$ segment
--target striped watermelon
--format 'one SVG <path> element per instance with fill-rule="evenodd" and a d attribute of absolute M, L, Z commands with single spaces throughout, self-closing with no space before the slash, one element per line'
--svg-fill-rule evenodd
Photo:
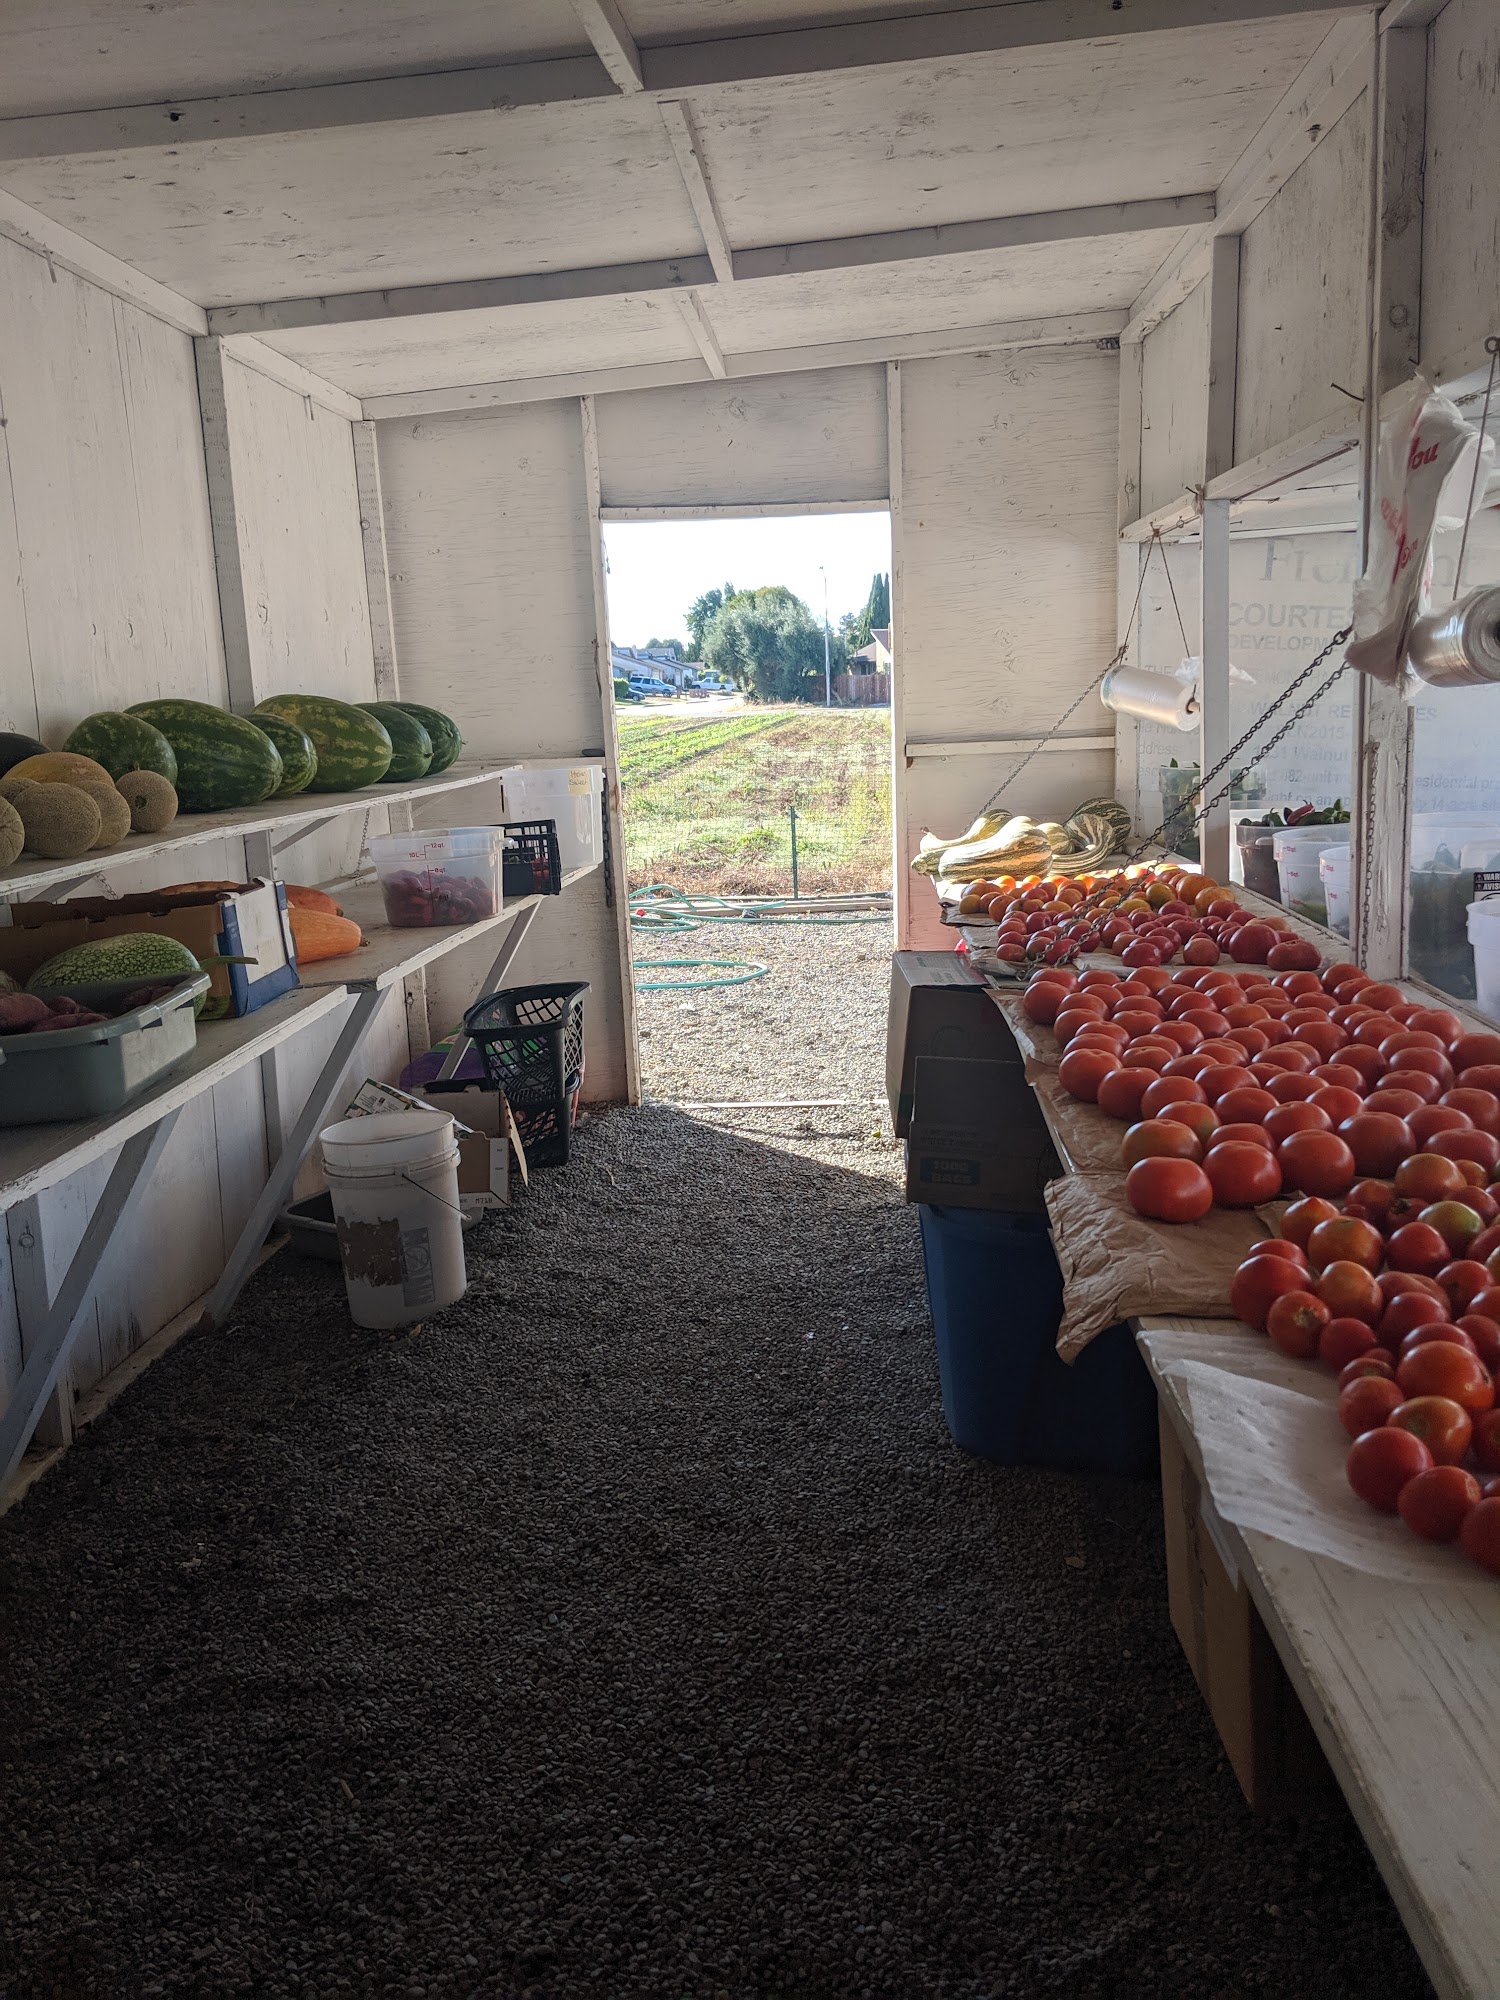
<path fill-rule="evenodd" d="M 137 714 L 105 710 L 88 717 L 72 731 L 63 747 L 66 752 L 83 755 L 102 765 L 113 781 L 132 771 L 154 771 L 176 786 L 178 775 L 177 759 L 168 738 L 154 724 Z"/>
<path fill-rule="evenodd" d="M 384 724 L 361 707 L 322 696 L 283 693 L 260 702 L 254 712 L 257 717 L 276 716 L 301 728 L 314 744 L 318 767 L 308 789 L 315 792 L 355 791 L 384 779 L 394 757 L 394 746 Z"/>
<path fill-rule="evenodd" d="M 279 716 L 255 714 L 248 718 L 270 738 L 281 755 L 283 767 L 283 778 L 274 796 L 285 797 L 297 795 L 308 789 L 317 773 L 318 763 L 316 748 L 304 730 Z"/>
<path fill-rule="evenodd" d="M 127 714 L 143 718 L 165 735 L 177 759 L 176 787 L 181 808 L 190 813 L 246 807 L 272 797 L 283 779 L 282 761 L 276 746 L 263 731 L 247 720 L 203 703 L 183 698 L 166 698 L 133 705 Z"/>
<path fill-rule="evenodd" d="M 414 717 L 427 731 L 432 741 L 434 753 L 427 775 L 436 775 L 448 769 L 455 763 L 463 748 L 463 738 L 456 724 L 444 713 L 426 705 L 403 700 L 388 704 Z"/>
<path fill-rule="evenodd" d="M 361 708 L 381 722 L 391 737 L 394 757 L 382 782 L 393 783 L 409 782 L 428 773 L 434 754 L 433 739 L 421 722 L 397 704 L 383 702 L 359 703 Z"/>

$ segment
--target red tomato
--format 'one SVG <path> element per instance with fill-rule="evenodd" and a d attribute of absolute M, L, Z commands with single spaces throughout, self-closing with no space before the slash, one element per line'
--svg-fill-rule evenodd
<path fill-rule="evenodd" d="M 1440 1101 L 1437 1105 L 1424 1105 L 1406 1120 L 1416 1145 L 1413 1150 L 1428 1150 L 1431 1141 L 1444 1131 L 1474 1130 L 1473 1121 L 1460 1109 Z"/>
<path fill-rule="evenodd" d="M 1313 1231 L 1320 1223 L 1336 1221 L 1340 1218 L 1340 1210 L 1331 1202 L 1319 1197 L 1306 1197 L 1292 1202 L 1282 1216 L 1280 1226 L 1280 1235 L 1306 1250 Z"/>
<path fill-rule="evenodd" d="M 1451 1064 L 1440 1048 L 1420 1046 L 1404 1048 L 1392 1063 L 1388 1074 L 1400 1072 L 1424 1072 L 1439 1083 L 1439 1094 L 1454 1087 L 1455 1079 Z"/>
<path fill-rule="evenodd" d="M 1397 1348 L 1408 1334 L 1442 1316 L 1446 1311 L 1446 1300 L 1440 1303 L 1427 1293 L 1413 1292 L 1389 1298 L 1376 1329 L 1383 1344 Z"/>
<path fill-rule="evenodd" d="M 1356 1438 L 1371 1430 L 1380 1428 L 1403 1400 L 1403 1393 L 1393 1380 L 1375 1375 L 1364 1375 L 1350 1382 L 1340 1390 L 1337 1408 L 1339 1420 L 1347 1435 Z"/>
<path fill-rule="evenodd" d="M 1283 1294 L 1274 1300 L 1268 1310 L 1265 1330 L 1274 1345 L 1293 1359 L 1311 1359 L 1316 1355 L 1321 1334 L 1332 1317 L 1327 1306 L 1312 1292 L 1303 1290 Z"/>
<path fill-rule="evenodd" d="M 1295 937 L 1288 937 L 1270 947 L 1266 962 L 1276 971 L 1312 970 L 1318 966 L 1320 955 L 1316 946 L 1307 940 Z"/>
<path fill-rule="evenodd" d="M 1353 1154 L 1359 1175 L 1382 1177 L 1390 1176 L 1413 1151 L 1415 1143 L 1413 1133 L 1404 1120 L 1391 1114 L 1362 1109 L 1340 1125 L 1339 1133 Z"/>
<path fill-rule="evenodd" d="M 1220 1126 L 1216 1112 L 1208 1104 L 1179 1101 L 1169 1102 L 1158 1114 L 1163 1118 L 1182 1123 L 1196 1136 L 1202 1146 L 1206 1146 Z"/>
<path fill-rule="evenodd" d="M 1354 1317 L 1373 1329 L 1383 1315 L 1385 1303 L 1375 1278 L 1364 1265 L 1350 1261 L 1335 1261 L 1325 1266 L 1318 1275 L 1313 1288 L 1335 1319 Z M 1366 1345 L 1374 1345 L 1373 1337 Z"/>
<path fill-rule="evenodd" d="M 1237 1317 L 1258 1331 L 1266 1331 L 1267 1316 L 1274 1301 L 1285 1294 L 1305 1290 L 1309 1281 L 1306 1271 L 1286 1257 L 1257 1253 L 1242 1263 L 1231 1282 L 1230 1301 L 1232 1309 Z"/>
<path fill-rule="evenodd" d="M 1318 1338 L 1317 1357 L 1326 1366 L 1338 1373 L 1375 1347 L 1375 1338 L 1370 1326 L 1360 1319 L 1349 1317 L 1334 1317 L 1322 1329 Z"/>
<path fill-rule="evenodd" d="M 1394 1196 L 1394 1189 L 1388 1179 L 1366 1178 L 1357 1182 L 1350 1192 L 1350 1201 L 1358 1203 L 1365 1210 L 1365 1218 L 1378 1227 L 1384 1220 Z"/>
<path fill-rule="evenodd" d="M 1387 1349 L 1376 1345 L 1345 1365 L 1338 1375 L 1338 1386 L 1341 1391 L 1355 1380 L 1378 1377 L 1394 1384 L 1394 1359 Z"/>
<path fill-rule="evenodd" d="M 1456 1200 L 1441 1200 L 1423 1209 L 1418 1218 L 1419 1223 L 1435 1229 L 1447 1245 L 1452 1256 L 1462 1256 L 1479 1234 L 1482 1226 L 1477 1212 L 1465 1202 Z"/>
<path fill-rule="evenodd" d="M 1378 1270 L 1383 1259 L 1384 1244 L 1379 1232 L 1371 1223 L 1349 1216 L 1337 1216 L 1316 1224 L 1306 1240 L 1309 1260 L 1316 1270 L 1339 1263 L 1357 1265 L 1372 1273 Z"/>
<path fill-rule="evenodd" d="M 1488 1062 L 1457 1069 L 1457 1087 L 1480 1089 L 1500 1096 L 1500 1064 Z"/>
<path fill-rule="evenodd" d="M 1370 1090 L 1365 1100 L 1366 1112 L 1378 1112 L 1406 1120 L 1422 1109 L 1425 1101 L 1417 1093 L 1407 1090 L 1386 1088 L 1383 1084 Z"/>
<path fill-rule="evenodd" d="M 1388 1513 L 1396 1512 L 1401 1490 L 1409 1480 L 1432 1467 L 1434 1459 L 1424 1443 L 1411 1432 L 1386 1426 L 1368 1431 L 1356 1437 L 1346 1460 L 1346 1475 L 1353 1490 L 1375 1508 Z"/>
<path fill-rule="evenodd" d="M 1489 1132 L 1472 1128 L 1441 1131 L 1431 1140 L 1430 1151 L 1456 1162 L 1471 1160 L 1485 1168 L 1491 1174 L 1500 1162 L 1500 1138 Z"/>
<path fill-rule="evenodd" d="M 1183 1102 L 1206 1103 L 1207 1099 L 1200 1086 L 1190 1077 L 1165 1074 L 1154 1080 L 1142 1098 L 1142 1109 L 1147 1118 L 1157 1118 L 1169 1104 Z"/>
<path fill-rule="evenodd" d="M 1391 1270 L 1433 1276 L 1451 1260 L 1452 1252 L 1448 1243 L 1435 1227 L 1420 1221 L 1405 1224 L 1394 1231 L 1386 1245 L 1387 1260 Z"/>
<path fill-rule="evenodd" d="M 1197 966 L 1211 966 L 1218 963 L 1221 955 L 1218 945 L 1208 936 L 1198 935 L 1188 939 L 1183 947 L 1182 955 L 1185 964 Z"/>
<path fill-rule="evenodd" d="M 1097 1085 L 1096 1100 L 1101 1111 L 1110 1117 L 1133 1122 L 1140 1117 L 1142 1098 L 1147 1087 L 1157 1080 L 1156 1072 L 1148 1067 L 1125 1067 L 1114 1069 L 1103 1076 Z M 1070 1051 L 1064 1062 L 1074 1060 Z"/>
<path fill-rule="evenodd" d="M 1312 1131 L 1326 1132 L 1333 1128 L 1326 1113 L 1310 1102 L 1278 1103 L 1275 1110 L 1267 1114 L 1263 1122 L 1264 1128 L 1276 1146 L 1297 1132 Z"/>
<path fill-rule="evenodd" d="M 1263 1085 L 1280 1105 L 1311 1102 L 1323 1088 L 1310 1074 L 1284 1071 L 1273 1074 Z"/>
<path fill-rule="evenodd" d="M 1216 1063 L 1201 1072 L 1198 1081 L 1209 1103 L 1216 1105 L 1221 1097 L 1233 1089 L 1252 1086 L 1253 1080 L 1248 1069 L 1233 1063 Z"/>
<path fill-rule="evenodd" d="M 1268 954 L 1278 943 L 1278 934 L 1266 923 L 1252 921 L 1242 925 L 1229 941 L 1229 954 L 1235 962 L 1243 964 L 1264 964 L 1268 962 Z"/>
<path fill-rule="evenodd" d="M 1406 1432 L 1422 1441 L 1435 1463 L 1456 1465 L 1462 1462 L 1468 1451 L 1472 1436 L 1472 1420 L 1468 1411 L 1451 1398 L 1431 1394 L 1410 1397 L 1397 1406 L 1386 1420 L 1387 1428 Z"/>
<path fill-rule="evenodd" d="M 1477 1349 L 1469 1335 L 1457 1327 L 1456 1323 L 1445 1321 L 1432 1322 L 1428 1321 L 1417 1327 L 1403 1337 L 1400 1346 L 1400 1357 L 1403 1358 L 1417 1347 L 1439 1343 L 1451 1343 L 1477 1357 Z"/>
<path fill-rule="evenodd" d="M 1469 1338 L 1481 1360 L 1493 1376 L 1500 1372 L 1500 1322 L 1492 1315 L 1471 1310 L 1465 1311 L 1454 1325 Z M 1471 1308 L 1479 1303 L 1477 1299 L 1470 1302 Z"/>
<path fill-rule="evenodd" d="M 1149 1034 L 1161 1019 L 1160 1009 L 1152 1003 L 1150 1011 L 1138 1003 L 1132 1003 L 1127 1006 L 1116 1008 L 1111 1015 L 1112 1024 L 1132 1039 Z"/>
<path fill-rule="evenodd" d="M 1144 1159 L 1155 1157 L 1172 1158 L 1195 1162 L 1201 1157 L 1201 1146 L 1196 1136 L 1184 1125 L 1176 1121 L 1147 1119 L 1130 1126 L 1123 1136 L 1121 1150 L 1121 1165 L 1128 1170 Z"/>
<path fill-rule="evenodd" d="M 1138 1214 L 1171 1223 L 1184 1223 L 1197 1220 L 1207 1214 L 1213 1203 L 1213 1186 L 1202 1167 L 1190 1160 L 1150 1157 L 1138 1161 L 1127 1173 L 1126 1195 Z"/>
<path fill-rule="evenodd" d="M 1221 1125 L 1208 1137 L 1207 1145 L 1210 1150 L 1215 1146 L 1226 1143 L 1244 1143 L 1257 1145 L 1269 1153 L 1274 1151 L 1274 1147 L 1261 1124 L 1240 1123 Z"/>
<path fill-rule="evenodd" d="M 1355 1158 L 1347 1144 L 1333 1132 L 1302 1131 L 1295 1133 L 1278 1146 L 1277 1153 L 1285 1185 L 1307 1195 L 1327 1198 L 1345 1195 L 1357 1176 Z"/>
<path fill-rule="evenodd" d="M 1500 1473 L 1500 1410 L 1492 1410 L 1480 1415 L 1474 1422 L 1473 1450 L 1478 1463 L 1487 1473 Z"/>
<path fill-rule="evenodd" d="M 1477 1355 L 1456 1341 L 1427 1341 L 1404 1351 L 1397 1367 L 1397 1381 L 1409 1397 L 1450 1399 L 1472 1415 L 1493 1408 L 1495 1397 L 1493 1381 Z"/>
<path fill-rule="evenodd" d="M 1449 1046 L 1450 1058 L 1459 1072 L 1478 1065 L 1500 1065 L 1500 1034 L 1487 1031 L 1470 1031 L 1459 1035 Z"/>
<path fill-rule="evenodd" d="M 1461 1258 L 1446 1265 L 1436 1274 L 1438 1282 L 1449 1299 L 1451 1308 L 1456 1315 L 1466 1311 L 1471 1301 L 1490 1286 L 1491 1281 L 1487 1266 L 1472 1258 Z"/>
<path fill-rule="evenodd" d="M 1481 1499 L 1480 1484 L 1472 1475 L 1456 1465 L 1440 1464 L 1418 1474 L 1404 1485 L 1398 1497 L 1398 1511 L 1410 1529 L 1421 1538 L 1440 1543 L 1456 1540 L 1466 1516 Z"/>
<path fill-rule="evenodd" d="M 1486 1497 L 1470 1510 L 1464 1520 L 1459 1536 L 1460 1545 L 1466 1554 L 1481 1567 L 1495 1575 L 1500 1575 L 1500 1497 Z"/>
<path fill-rule="evenodd" d="M 1204 1157 L 1203 1166 L 1213 1188 L 1215 1202 L 1223 1208 L 1249 1208 L 1274 1198 L 1281 1190 L 1281 1171 L 1271 1152 L 1261 1145 L 1231 1142 L 1210 1146 Z"/>
<path fill-rule="evenodd" d="M 1323 1111 L 1333 1129 L 1340 1129 L 1345 1122 L 1359 1115 L 1363 1109 L 1362 1094 L 1357 1090 L 1320 1084 L 1308 1102 L 1313 1106 Z"/>
<path fill-rule="evenodd" d="M 1069 990 L 1053 975 L 1048 974 L 1032 981 L 1022 996 L 1022 1009 L 1029 1019 L 1038 1025 L 1053 1026 L 1069 994 Z"/>
<path fill-rule="evenodd" d="M 1122 1052 L 1122 1062 L 1129 1068 L 1148 1068 L 1155 1074 L 1160 1074 L 1176 1054 L 1175 1045 L 1164 1043 L 1156 1039 L 1132 1041 Z"/>
<path fill-rule="evenodd" d="M 1229 1091 L 1215 1106 L 1223 1123 L 1261 1123 L 1266 1115 L 1277 1108 L 1277 1100 L 1268 1091 L 1253 1085 Z"/>
<path fill-rule="evenodd" d="M 1198 1048 L 1204 1038 L 1201 1029 L 1194 1024 L 1176 1019 L 1170 1019 L 1163 1022 L 1155 1032 L 1164 1038 L 1172 1040 L 1181 1052 L 1190 1052 Z"/>
<path fill-rule="evenodd" d="M 1086 1048 L 1077 1050 L 1070 1049 L 1060 1061 L 1058 1075 L 1060 1084 L 1074 1099 L 1096 1103 L 1099 1089 L 1105 1078 L 1122 1067 L 1117 1057 L 1101 1049 Z"/>
<path fill-rule="evenodd" d="M 1462 1196 L 1466 1183 L 1456 1162 L 1431 1152 L 1415 1154 L 1401 1163 L 1392 1176 L 1396 1194 L 1416 1196 L 1426 1203 Z"/>
<path fill-rule="evenodd" d="M 1420 1068 L 1388 1068 L 1382 1080 L 1382 1090 L 1416 1097 L 1420 1103 L 1434 1104 L 1445 1087 L 1439 1080 Z"/>
<path fill-rule="evenodd" d="M 1458 1086 L 1444 1094 L 1436 1108 L 1458 1111 L 1476 1128 L 1500 1136 L 1500 1097 L 1489 1091 Z"/>

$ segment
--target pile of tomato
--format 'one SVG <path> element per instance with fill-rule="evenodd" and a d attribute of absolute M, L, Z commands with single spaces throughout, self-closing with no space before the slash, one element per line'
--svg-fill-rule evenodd
<path fill-rule="evenodd" d="M 962 917 L 987 917 L 999 925 L 995 956 L 1008 963 L 1070 964 L 1086 951 L 1113 951 L 1132 969 L 1150 969 L 1177 961 L 1202 969 L 1229 961 L 1279 971 L 1316 968 L 1320 956 L 1315 946 L 1291 934 L 1285 918 L 1252 916 L 1223 888 L 1202 875 L 1170 868 L 1131 867 L 1113 874 L 1072 878 L 1002 877 L 969 885 L 958 906 Z"/>

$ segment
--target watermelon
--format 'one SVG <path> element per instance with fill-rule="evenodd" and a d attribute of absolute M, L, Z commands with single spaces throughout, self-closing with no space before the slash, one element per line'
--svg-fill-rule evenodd
<path fill-rule="evenodd" d="M 285 693 L 262 700 L 254 712 L 255 716 L 275 715 L 302 728 L 314 744 L 318 769 L 308 789 L 317 792 L 354 791 L 385 779 L 395 751 L 385 726 L 364 708 L 328 697 Z"/>
<path fill-rule="evenodd" d="M 457 759 L 463 748 L 463 738 L 456 724 L 444 713 L 426 705 L 407 701 L 398 701 L 384 705 L 401 710 L 415 718 L 427 731 L 433 743 L 434 753 L 427 775 L 436 775 L 448 769 Z"/>
<path fill-rule="evenodd" d="M 88 717 L 71 732 L 64 746 L 65 752 L 83 755 L 102 765 L 113 781 L 132 771 L 155 771 L 175 787 L 178 776 L 177 758 L 167 737 L 155 725 L 136 714 L 105 710 Z"/>
<path fill-rule="evenodd" d="M 189 948 L 175 939 L 157 933 L 131 932 L 70 947 L 43 964 L 26 983 L 28 993 L 53 993 L 120 980 L 160 981 L 197 975 L 200 963 Z"/>
<path fill-rule="evenodd" d="M 433 760 L 434 746 L 432 737 L 420 721 L 394 703 L 374 702 L 357 704 L 366 712 L 375 716 L 387 730 L 393 745 L 393 758 L 382 783 L 407 783 L 427 774 Z"/>
<path fill-rule="evenodd" d="M 282 762 L 276 746 L 255 723 L 187 698 L 165 698 L 133 705 L 127 713 L 152 723 L 167 738 L 177 759 L 176 788 L 181 808 L 189 813 L 246 807 L 272 797 L 283 779 Z"/>
<path fill-rule="evenodd" d="M 0 776 L 4 776 L 16 765 L 29 758 L 47 753 L 47 746 L 34 739 L 12 732 L 0 732 Z"/>
<path fill-rule="evenodd" d="M 304 730 L 279 716 L 255 714 L 247 718 L 265 733 L 275 745 L 282 757 L 283 777 L 275 797 L 293 796 L 307 790 L 316 775 L 318 764 L 317 753 L 313 743 Z"/>

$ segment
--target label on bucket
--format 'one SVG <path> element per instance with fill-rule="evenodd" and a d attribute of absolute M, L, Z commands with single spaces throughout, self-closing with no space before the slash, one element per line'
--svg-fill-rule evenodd
<path fill-rule="evenodd" d="M 435 1298 L 435 1282 L 430 1234 L 426 1226 L 401 1232 L 401 1251 L 403 1299 L 407 1306 L 431 1305 Z"/>
<path fill-rule="evenodd" d="M 1500 896 L 1500 871 L 1499 870 L 1475 871 L 1473 878 L 1473 898 L 1478 901 L 1493 899 Z"/>

